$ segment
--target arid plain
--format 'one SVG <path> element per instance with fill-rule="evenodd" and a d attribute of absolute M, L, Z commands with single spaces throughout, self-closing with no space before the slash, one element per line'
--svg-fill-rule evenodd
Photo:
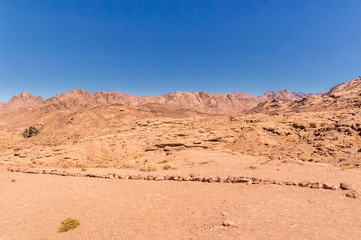
<path fill-rule="evenodd" d="M 257 98 L 243 93 L 224 94 L 190 93 L 179 92 L 157 96 L 138 97 L 117 93 L 89 93 L 82 90 L 74 90 L 46 100 L 27 93 L 15 96 L 7 103 L 0 103 L 0 193 L 3 197 L 0 201 L 0 239 L 220 239 L 359 239 L 361 235 L 361 171 L 361 77 L 337 86 L 326 93 L 312 95 L 282 91 L 275 93 L 269 92 Z M 81 224 L 69 232 L 57 232 L 61 222 L 68 218 L 78 219 Z M 39 130 L 38 134 L 27 138 L 22 135 L 31 125 Z"/>

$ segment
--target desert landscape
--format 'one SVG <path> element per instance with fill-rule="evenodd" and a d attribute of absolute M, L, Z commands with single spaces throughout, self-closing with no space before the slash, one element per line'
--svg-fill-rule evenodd
<path fill-rule="evenodd" d="M 13 97 L 9 102 L 0 104 L 0 193 L 3 197 L 0 201 L 0 239 L 185 239 L 189 240 L 218 239 L 361 239 L 361 77 L 335 86 L 325 93 L 308 94 L 285 91 L 269 92 L 257 97 L 245 93 L 211 94 L 204 92 L 177 92 L 156 96 L 141 97 L 114 92 L 98 92 L 92 93 L 77 89 L 46 99 L 24 92 Z M 59 231 L 62 221 L 70 218 L 76 219 L 74 229 Z"/>

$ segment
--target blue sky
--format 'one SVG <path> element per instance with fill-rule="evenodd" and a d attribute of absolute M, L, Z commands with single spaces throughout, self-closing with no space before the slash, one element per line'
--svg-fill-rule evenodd
<path fill-rule="evenodd" d="M 179 90 L 191 92 L 203 90 L 210 93 L 220 93 L 240 91 L 250 93 L 257 96 L 269 90 L 276 91 L 284 89 L 307 92 L 325 91 L 338 83 L 351 80 L 361 75 L 361 0 L 283 0 L 171 1 L 90 0 L 86 1 L 60 0 L 55 1 L 21 0 L 1 0 L 0 5 L 0 101 L 6 102 L 15 94 L 25 91 L 48 98 L 56 94 L 79 88 L 92 92 L 100 90 L 142 95 L 158 95 Z"/>

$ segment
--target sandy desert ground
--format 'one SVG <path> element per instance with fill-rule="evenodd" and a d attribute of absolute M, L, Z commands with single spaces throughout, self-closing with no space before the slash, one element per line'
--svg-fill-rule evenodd
<path fill-rule="evenodd" d="M 0 122 L 0 218 L 0 239 L 171 239 L 360 239 L 361 233 L 361 173 L 361 129 L 360 92 L 355 86 L 361 78 L 337 87 L 322 96 L 312 96 L 289 103 L 272 100 L 260 104 L 252 110 L 238 114 L 211 114 L 157 103 L 134 106 L 115 104 L 97 104 L 77 109 L 57 109 L 30 107 L 2 107 Z M 80 221 L 80 226 L 67 232 L 57 232 L 61 222 L 69 217 Z M 23 138 L 22 133 L 28 126 L 34 126 L 40 130 L 39 134 L 30 138 Z"/>

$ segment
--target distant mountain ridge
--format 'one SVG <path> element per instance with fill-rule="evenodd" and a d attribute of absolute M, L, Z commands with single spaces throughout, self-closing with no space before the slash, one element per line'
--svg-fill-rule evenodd
<path fill-rule="evenodd" d="M 278 92 L 267 92 L 259 97 L 255 97 L 250 94 L 240 92 L 219 94 L 210 94 L 203 91 L 190 93 L 179 91 L 158 96 L 147 96 L 141 97 L 134 95 L 130 95 L 117 92 L 106 92 L 100 91 L 93 93 L 88 92 L 81 89 L 74 89 L 72 91 L 56 95 L 46 100 L 41 97 L 36 97 L 29 93 L 23 92 L 19 95 L 16 95 L 7 103 L 0 105 L 3 108 L 12 109 L 31 108 L 49 111 L 52 110 L 75 110 L 84 108 L 99 104 L 120 104 L 130 106 L 136 106 L 150 103 L 154 103 L 172 105 L 182 108 L 210 114 L 235 114 L 244 112 L 255 107 L 259 104 L 273 99 L 277 99 L 287 103 L 290 103 L 301 98 L 301 93 L 294 94 L 286 90 L 282 90 Z"/>
<path fill-rule="evenodd" d="M 328 91 L 322 94 L 319 93 L 314 95 L 310 95 L 302 98 L 297 99 L 287 104 L 283 101 L 268 100 L 264 102 L 259 104 L 254 108 L 246 112 L 253 113 L 263 113 L 286 112 L 307 112 L 326 111 L 353 110 L 361 110 L 361 76 L 351 81 L 342 83 L 334 87 Z"/>

